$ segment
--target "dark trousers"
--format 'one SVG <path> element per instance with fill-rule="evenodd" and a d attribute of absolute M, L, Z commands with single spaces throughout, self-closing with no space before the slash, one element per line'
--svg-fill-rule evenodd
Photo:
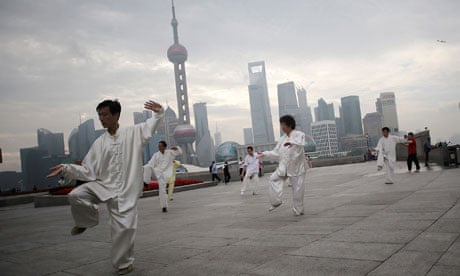
<path fill-rule="evenodd" d="M 417 154 L 409 154 L 408 157 L 407 162 L 408 170 L 411 171 L 412 169 L 412 162 L 414 162 L 416 166 L 416 169 L 419 170 L 420 168 L 419 162 L 417 156 Z"/>
<path fill-rule="evenodd" d="M 220 183 L 221 179 L 218 175 L 219 174 L 212 174 L 212 181 L 215 181 L 216 178 Z"/>
<path fill-rule="evenodd" d="M 230 173 L 226 172 L 225 174 L 224 172 L 224 182 L 227 183 L 230 181 L 230 177 L 231 179 Z"/>
<path fill-rule="evenodd" d="M 240 178 L 241 182 L 242 182 L 244 178 L 242 177 L 241 176 L 243 172 L 243 168 L 240 168 L 239 171 Z"/>
<path fill-rule="evenodd" d="M 425 166 L 428 167 L 429 166 L 428 162 L 429 164 L 429 152 L 425 152 Z"/>

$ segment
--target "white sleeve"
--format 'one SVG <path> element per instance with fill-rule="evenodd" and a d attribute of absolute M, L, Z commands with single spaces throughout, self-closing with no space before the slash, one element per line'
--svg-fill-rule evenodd
<path fill-rule="evenodd" d="M 164 110 L 163 108 L 158 112 L 153 112 L 153 116 L 147 120 L 146 121 L 146 122 L 135 125 L 134 127 L 139 129 L 142 139 L 142 144 L 148 143 L 148 142 L 154 134 L 160 123 L 163 119 L 164 115 Z"/>
<path fill-rule="evenodd" d="M 279 158 L 279 150 L 281 146 L 282 141 L 280 140 L 272 151 L 263 151 L 264 157 L 271 158 Z"/>

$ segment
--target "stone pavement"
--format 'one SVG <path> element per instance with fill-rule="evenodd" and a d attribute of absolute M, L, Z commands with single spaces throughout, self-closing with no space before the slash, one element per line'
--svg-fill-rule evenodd
<path fill-rule="evenodd" d="M 442 170 L 438 168 L 416 174 L 405 173 L 404 163 L 398 163 L 399 168 L 395 185 L 385 185 L 381 173 L 376 173 L 374 162 L 313 169 L 309 171 L 305 198 L 306 214 L 297 218 L 292 215 L 290 190 L 286 187 L 285 203 L 272 213 L 268 213 L 267 184 L 268 174 L 262 179 L 258 195 L 239 196 L 239 182 L 209 188 L 178 193 L 171 204 L 169 213 L 162 215 L 157 197 L 141 199 L 139 205 L 139 224 L 135 253 L 136 259 L 134 275 L 428 275 L 460 275 L 460 169 Z M 100 225 L 77 237 L 69 236 L 72 222 L 69 206 L 34 209 L 31 204 L 0 208 L 0 275 L 115 275 L 109 260 L 110 244 L 107 210 L 101 205 Z"/>

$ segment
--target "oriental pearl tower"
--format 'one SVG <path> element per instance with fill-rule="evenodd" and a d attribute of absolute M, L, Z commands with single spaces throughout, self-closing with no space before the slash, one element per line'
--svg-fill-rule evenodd
<path fill-rule="evenodd" d="M 172 13 L 173 17 L 171 23 L 173 28 L 174 44 L 168 48 L 167 54 L 169 61 L 174 64 L 175 81 L 179 118 L 179 124 L 174 131 L 174 138 L 184 151 L 183 158 L 183 163 L 196 164 L 196 155 L 193 149 L 192 143 L 196 140 L 196 132 L 194 128 L 190 123 L 190 114 L 189 110 L 187 86 L 186 80 L 185 63 L 187 59 L 187 51 L 185 47 L 179 43 L 178 30 L 178 22 L 175 15 L 175 10 L 174 3 L 172 0 Z"/>

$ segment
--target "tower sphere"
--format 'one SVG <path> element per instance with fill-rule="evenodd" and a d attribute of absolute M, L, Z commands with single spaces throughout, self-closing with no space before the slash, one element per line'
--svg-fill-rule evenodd
<path fill-rule="evenodd" d="M 186 61 L 187 59 L 188 54 L 186 48 L 182 45 L 177 43 L 170 46 L 167 52 L 168 58 L 172 63 L 182 63 Z"/>

